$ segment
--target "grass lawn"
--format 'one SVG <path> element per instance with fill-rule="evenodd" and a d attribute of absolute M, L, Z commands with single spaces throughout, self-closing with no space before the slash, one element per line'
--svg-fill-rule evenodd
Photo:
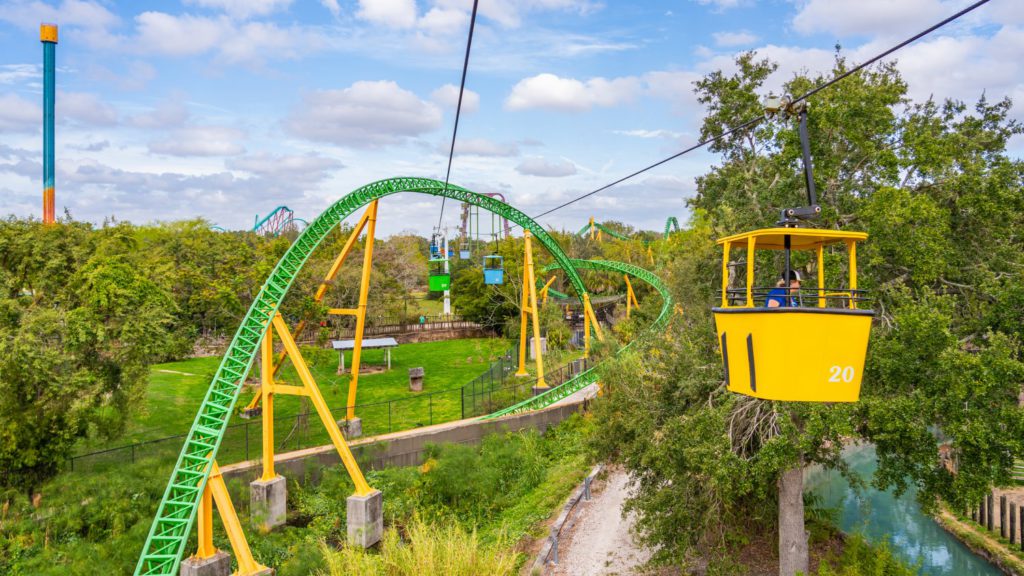
<path fill-rule="evenodd" d="M 363 418 L 364 434 L 370 434 L 456 419 L 461 416 L 461 387 L 486 370 L 488 365 L 512 344 L 503 339 L 465 339 L 400 345 L 392 351 L 392 370 L 376 374 L 361 374 L 357 398 L 357 416 Z M 132 419 L 124 436 L 113 445 L 122 445 L 187 433 L 221 359 L 216 356 L 152 365 L 149 385 L 146 390 L 143 410 Z M 304 356 L 335 418 L 344 419 L 350 375 L 337 375 L 338 354 L 331 350 L 304 346 Z M 301 411 L 302 397 L 279 396 L 275 404 L 275 417 L 293 416 Z M 425 368 L 424 391 L 416 393 L 408 391 L 408 370 L 411 366 Z M 363 352 L 363 365 L 384 365 L 384 351 L 368 350 Z M 279 382 L 301 385 L 293 366 L 288 362 L 279 375 Z M 110 447 L 109 443 L 95 441 L 84 445 L 78 452 L 86 452 Z M 253 396 L 252 390 L 243 390 L 237 405 L 244 406 Z M 346 352 L 346 368 L 351 366 L 351 352 Z M 246 422 L 234 415 L 230 424 Z M 433 394 L 447 389 L 457 389 L 447 393 Z M 259 425 L 256 418 L 250 425 Z"/>
<path fill-rule="evenodd" d="M 410 294 L 414 299 L 409 302 L 409 310 L 410 314 L 417 313 L 429 316 L 432 315 L 438 315 L 443 313 L 443 298 L 433 299 L 427 299 L 428 292 L 414 292 Z"/>

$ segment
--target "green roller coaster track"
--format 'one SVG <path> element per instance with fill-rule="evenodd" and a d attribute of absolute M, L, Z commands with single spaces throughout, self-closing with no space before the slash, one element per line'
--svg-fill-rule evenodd
<path fill-rule="evenodd" d="M 497 214 L 530 231 L 562 268 L 580 299 L 587 292 L 582 280 L 573 268 L 572 262 L 544 229 L 522 212 L 498 200 L 432 179 L 414 178 L 393 178 L 372 183 L 353 191 L 333 204 L 304 229 L 277 264 L 251 305 L 222 359 L 194 421 L 170 478 L 135 571 L 136 575 L 176 575 L 195 519 L 198 504 L 209 477 L 209 471 L 216 456 L 243 382 L 266 329 L 311 253 L 316 249 L 333 228 L 358 209 L 380 198 L 403 191 L 440 196 L 474 205 Z"/>
<path fill-rule="evenodd" d="M 627 240 L 630 238 L 597 222 L 593 222 L 593 227 L 615 238 L 622 240 Z M 577 236 L 583 237 L 590 233 L 591 225 L 589 222 L 577 232 Z"/>
<path fill-rule="evenodd" d="M 624 273 L 639 279 L 651 285 L 662 297 L 662 307 L 657 318 L 639 337 L 617 351 L 616 355 L 623 353 L 637 342 L 656 333 L 667 324 L 670 318 L 672 303 L 671 293 L 666 285 L 654 274 L 638 266 L 614 261 L 570 259 L 570 265 L 576 270 L 586 269 Z M 482 417 L 481 419 L 492 419 L 511 414 L 542 409 L 598 381 L 597 366 L 583 372 L 562 384 L 529 399 L 504 409 Z M 543 272 L 559 269 L 569 272 L 561 263 L 556 262 L 544 267 Z"/>
<path fill-rule="evenodd" d="M 666 221 L 664 233 L 664 237 L 665 239 L 669 238 L 671 232 L 679 232 L 679 226 L 677 218 L 674 216 L 670 216 Z"/>

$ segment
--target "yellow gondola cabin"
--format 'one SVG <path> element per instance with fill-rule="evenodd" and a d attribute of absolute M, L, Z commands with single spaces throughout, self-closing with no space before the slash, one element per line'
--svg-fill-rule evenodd
<path fill-rule="evenodd" d="M 873 311 L 865 308 L 864 292 L 857 289 L 856 243 L 867 238 L 867 233 L 800 228 L 768 228 L 722 238 L 718 242 L 723 248 L 721 307 L 713 308 L 727 386 L 730 391 L 768 400 L 823 402 L 853 402 L 858 401 Z M 765 303 L 768 289 L 754 287 L 756 250 L 786 250 L 787 274 L 789 269 L 789 250 L 815 251 L 817 259 L 817 287 L 792 291 L 787 286 L 784 306 L 768 308 Z M 848 251 L 849 270 L 847 288 L 827 289 L 825 283 L 824 246 L 843 243 Z M 746 249 L 746 288 L 729 289 L 730 250 Z"/>

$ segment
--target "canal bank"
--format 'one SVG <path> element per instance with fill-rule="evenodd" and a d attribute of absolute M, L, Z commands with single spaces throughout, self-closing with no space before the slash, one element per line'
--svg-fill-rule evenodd
<path fill-rule="evenodd" d="M 813 468 L 806 473 L 805 489 L 818 498 L 821 506 L 838 510 L 837 526 L 845 533 L 860 533 L 872 544 L 887 542 L 894 554 L 909 564 L 919 566 L 919 574 L 933 576 L 1002 576 L 1002 571 L 974 553 L 940 526 L 934 519 L 922 512 L 916 501 L 913 488 L 897 498 L 891 490 L 879 491 L 869 486 L 857 493 L 838 472 Z M 878 465 L 874 447 L 870 445 L 849 446 L 844 452 L 844 459 L 852 471 L 869 483 Z"/>

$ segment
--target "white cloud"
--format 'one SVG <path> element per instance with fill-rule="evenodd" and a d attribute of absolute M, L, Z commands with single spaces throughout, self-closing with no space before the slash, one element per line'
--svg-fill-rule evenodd
<path fill-rule="evenodd" d="M 75 30 L 76 39 L 90 46 L 97 47 L 109 47 L 115 45 L 117 40 L 109 31 L 121 21 L 118 17 L 98 2 L 78 0 L 65 0 L 57 6 L 39 1 L 14 0 L 0 5 L 0 20 L 6 21 L 26 30 L 37 30 L 40 22 L 57 22 L 62 36 L 67 28 Z"/>
<path fill-rule="evenodd" d="M 390 28 L 405 29 L 415 26 L 417 18 L 416 0 L 359 0 L 360 9 L 357 13 L 358 17 L 367 21 Z"/>
<path fill-rule="evenodd" d="M 715 41 L 716 45 L 724 47 L 730 47 L 750 45 L 758 40 L 758 36 L 748 31 L 737 31 L 735 32 L 717 32 L 712 35 Z"/>
<path fill-rule="evenodd" d="M 434 7 L 427 12 L 417 23 L 417 27 L 423 31 L 430 34 L 455 34 L 468 30 L 469 14 L 463 10 Z"/>
<path fill-rule="evenodd" d="M 576 165 L 566 159 L 550 160 L 535 156 L 526 158 L 514 169 L 519 173 L 523 175 L 546 177 L 562 177 L 574 175 L 577 171 Z"/>
<path fill-rule="evenodd" d="M 956 2 L 942 2 L 938 0 L 860 0 L 856 2 L 845 0 L 805 0 L 793 20 L 794 29 L 804 34 L 829 33 L 842 37 L 859 35 L 884 36 L 919 29 L 954 11 L 954 5 L 961 4 Z"/>
<path fill-rule="evenodd" d="M 641 82 L 635 77 L 622 77 L 609 80 L 601 77 L 591 78 L 585 82 L 571 78 L 563 78 L 547 72 L 539 75 L 521 80 L 513 88 L 505 103 L 505 108 L 514 111 L 537 108 L 553 110 L 578 112 L 588 110 L 595 106 L 609 107 L 630 101 L 638 95 L 641 89 Z"/>
<path fill-rule="evenodd" d="M 176 16 L 160 12 L 144 12 L 136 16 L 138 39 L 143 50 L 159 54 L 174 56 L 184 56 L 204 53 L 221 43 L 230 27 L 230 23 L 223 19 L 214 19 L 189 15 Z"/>
<path fill-rule="evenodd" d="M 455 154 L 462 156 L 507 157 L 517 156 L 519 152 L 518 146 L 513 143 L 501 143 L 482 138 L 457 138 L 455 146 Z M 437 150 L 438 152 L 446 156 L 450 148 L 450 141 L 439 143 Z"/>
<path fill-rule="evenodd" d="M 153 110 L 133 116 L 129 122 L 136 127 L 146 129 L 161 128 L 161 129 L 181 127 L 189 117 L 189 113 L 181 96 L 173 96 L 157 105 Z"/>
<path fill-rule="evenodd" d="M 101 101 L 98 96 L 94 94 L 73 92 L 58 92 L 56 96 L 56 110 L 58 121 L 70 121 L 77 124 L 96 126 L 112 126 L 118 123 L 117 112 L 109 105 Z"/>
<path fill-rule="evenodd" d="M 197 5 L 202 7 L 220 10 L 236 18 L 248 18 L 252 16 L 264 16 L 286 8 L 291 4 L 293 0 L 186 0 L 186 4 Z"/>
<path fill-rule="evenodd" d="M 196 16 L 187 14 L 178 16 L 160 12 L 145 12 L 136 16 L 137 30 L 137 41 L 144 51 L 169 56 L 192 56 L 215 51 L 223 62 L 257 65 L 268 59 L 294 58 L 303 52 L 313 50 L 323 45 L 325 41 L 323 36 L 316 28 L 282 27 L 269 22 L 255 21 L 238 23 L 225 16 L 212 17 Z"/>
<path fill-rule="evenodd" d="M 709 5 L 713 6 L 718 10 L 724 10 L 737 7 L 738 6 L 749 3 L 748 0 L 695 0 L 702 5 Z"/>
<path fill-rule="evenodd" d="M 242 144 L 246 134 L 242 131 L 234 128 L 215 126 L 191 126 L 175 130 L 162 139 L 151 142 L 148 147 L 152 153 L 183 157 L 192 156 L 230 156 L 244 153 L 245 149 Z"/>
<path fill-rule="evenodd" d="M 375 147 L 399 143 L 411 138 L 440 128 L 442 117 L 440 108 L 435 104 L 422 100 L 412 92 L 403 89 L 393 81 L 359 81 L 344 89 L 316 91 L 306 96 L 301 104 L 292 111 L 284 123 L 285 129 L 291 134 L 315 141 L 324 141 L 352 147 Z"/>
<path fill-rule="evenodd" d="M 635 129 L 631 130 L 616 130 L 612 132 L 616 134 L 640 138 L 647 139 L 654 139 L 658 138 L 671 139 L 676 139 L 680 138 L 684 135 L 678 132 L 662 129 L 653 130 L 641 129 Z"/>
<path fill-rule="evenodd" d="M 602 4 L 589 0 L 501 0 L 480 2 L 479 11 L 480 16 L 492 20 L 505 27 L 516 28 L 522 24 L 522 19 L 527 13 L 545 11 L 558 11 L 575 13 L 581 16 L 585 16 L 600 8 Z M 467 9 L 470 3 L 465 0 L 438 0 L 438 5 L 451 8 Z"/>
<path fill-rule="evenodd" d="M 431 95 L 431 99 L 436 103 L 446 108 L 456 109 L 458 102 L 459 87 L 452 84 L 447 84 L 434 91 Z M 472 113 L 478 111 L 479 107 L 479 94 L 467 88 L 463 92 L 462 113 Z"/>
<path fill-rule="evenodd" d="M 306 187 L 326 179 L 329 174 L 345 166 L 337 159 L 325 157 L 315 153 L 310 153 L 303 155 L 277 155 L 263 152 L 245 156 L 230 158 L 225 162 L 226 167 L 232 170 L 244 171 L 257 176 L 284 184 L 289 183 L 295 186 Z"/>
<path fill-rule="evenodd" d="M 9 131 L 20 131 L 33 132 L 40 129 L 42 122 L 42 109 L 38 104 L 22 98 L 12 93 L 0 94 L 0 130 Z"/>
<path fill-rule="evenodd" d="M 4 65 L 0 65 L 0 84 L 18 84 L 31 81 L 37 82 L 41 81 L 42 74 L 41 67 L 35 64 L 8 64 Z"/>
<path fill-rule="evenodd" d="M 107 139 L 102 141 L 94 142 L 78 145 L 70 144 L 69 147 L 76 150 L 87 152 L 100 152 L 110 147 L 110 143 Z"/>
<path fill-rule="evenodd" d="M 340 7 L 337 0 L 320 0 L 321 4 L 330 11 L 332 15 L 336 18 L 340 15 Z"/>

